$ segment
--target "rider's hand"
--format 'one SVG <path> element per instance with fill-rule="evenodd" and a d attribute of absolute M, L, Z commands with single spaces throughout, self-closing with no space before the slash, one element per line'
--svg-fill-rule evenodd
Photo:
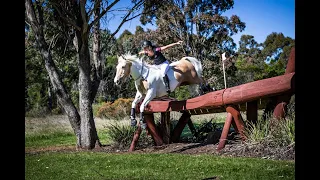
<path fill-rule="evenodd" d="M 177 44 L 182 44 L 183 41 L 178 41 Z"/>
<path fill-rule="evenodd" d="M 140 54 L 145 54 L 145 51 L 141 51 L 137 54 L 142 55 Z"/>

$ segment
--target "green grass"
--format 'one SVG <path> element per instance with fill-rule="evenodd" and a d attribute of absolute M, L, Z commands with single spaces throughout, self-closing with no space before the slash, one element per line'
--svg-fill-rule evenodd
<path fill-rule="evenodd" d="M 75 135 L 69 132 L 56 132 L 54 133 L 42 134 L 26 135 L 25 140 L 25 147 L 28 148 L 37 148 L 42 147 L 55 146 L 60 145 L 58 146 L 72 145 L 76 145 L 76 139 Z"/>
<path fill-rule="evenodd" d="M 43 133 L 45 132 L 39 133 L 41 132 L 34 134 L 26 134 L 25 139 L 25 148 L 39 148 L 53 146 L 67 146 L 76 145 L 76 137 L 72 132 L 58 131 L 56 132 L 51 132 Z M 110 139 L 106 131 L 107 130 L 98 130 L 98 135 L 102 144 L 108 144 L 110 141 Z"/>
<path fill-rule="evenodd" d="M 57 179 L 61 180 L 66 179 L 70 180 L 89 179 L 101 180 L 112 179 L 164 179 L 185 180 L 190 179 L 194 180 L 217 176 L 221 179 L 234 180 L 257 180 L 261 179 L 265 180 L 272 179 L 291 180 L 295 178 L 295 166 L 294 162 L 284 161 L 276 161 L 264 159 L 248 158 L 237 158 L 223 157 L 208 155 L 193 155 L 171 154 L 113 154 L 98 152 L 53 153 L 46 153 L 25 156 L 25 179 L 30 180 Z"/>
<path fill-rule="evenodd" d="M 193 179 L 202 179 L 217 176 L 221 179 L 234 180 L 232 179 L 257 180 L 280 179 L 282 180 L 295 178 L 295 161 L 284 161 L 253 158 L 226 157 L 210 155 L 161 154 L 152 154 L 144 153 L 140 154 L 132 153 L 119 154 L 115 153 L 95 152 L 84 151 L 86 152 L 74 151 L 76 152 L 48 152 L 33 154 L 26 153 L 25 158 L 25 179 L 29 180 L 46 179 L 57 179 L 61 180 L 66 179 L 70 180 L 87 179 L 103 180 L 110 179 L 171 179 L 178 180 Z M 44 119 L 26 119 L 25 145 L 26 149 L 31 148 L 39 148 L 51 146 L 75 146 L 76 138 L 70 129 L 70 124 L 64 122 L 63 118 L 59 116 L 56 116 Z M 98 135 L 103 144 L 108 144 L 112 141 L 104 125 L 110 122 L 100 119 L 96 119 Z M 221 114 L 218 116 L 209 116 L 205 118 L 198 116 L 192 116 L 192 120 L 195 126 L 214 117 L 214 121 L 219 127 L 223 126 L 227 114 Z M 185 135 L 191 134 L 187 125 L 182 133 Z"/>

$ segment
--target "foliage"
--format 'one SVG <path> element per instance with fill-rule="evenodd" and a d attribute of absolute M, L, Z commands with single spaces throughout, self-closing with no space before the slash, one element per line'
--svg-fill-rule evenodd
<path fill-rule="evenodd" d="M 47 91 L 49 83 L 47 77 L 47 73 L 44 68 L 43 69 L 44 64 L 38 51 L 31 45 L 27 44 L 25 50 L 25 110 L 26 114 L 33 116 L 40 115 L 43 111 L 44 107 L 48 108 L 47 104 L 48 102 L 48 95 Z M 34 38 L 30 33 L 29 35 L 29 43 Z"/>
<path fill-rule="evenodd" d="M 270 146 L 281 147 L 289 146 L 293 144 L 295 144 L 295 112 L 291 110 L 289 115 L 288 113 L 286 117 L 287 118 L 278 120 L 271 116 L 264 121 L 263 118 L 258 118 L 257 122 L 255 124 L 249 121 L 246 121 L 246 124 L 247 128 L 246 128 L 244 133 L 246 134 L 248 144 L 249 143 L 253 143 L 266 144 Z"/>
<path fill-rule="evenodd" d="M 190 96 L 191 98 L 190 93 L 187 86 L 179 86 L 181 87 L 177 87 L 174 92 L 174 98 L 176 98 L 178 100 L 185 100 L 190 98 Z"/>
<path fill-rule="evenodd" d="M 122 124 L 117 123 L 109 125 L 106 129 L 107 129 L 107 133 L 110 138 L 110 139 L 114 144 L 115 147 L 118 147 L 122 149 L 127 149 L 129 148 L 132 141 L 133 136 L 136 130 L 136 128 L 134 127 L 132 127 L 128 124 Z M 137 148 L 141 147 L 150 146 L 152 143 L 153 145 L 153 139 L 149 136 L 146 135 L 146 133 L 141 133 L 139 139 L 139 140 L 136 146 Z"/>
<path fill-rule="evenodd" d="M 26 96 L 26 105 L 25 110 L 27 114 L 29 110 L 35 112 L 38 106 L 46 107 L 49 113 L 58 106 L 55 93 L 53 89 L 47 72 L 45 66 L 43 56 L 38 49 L 38 45 L 36 42 L 34 31 L 27 27 L 27 36 L 25 50 L 25 65 L 26 63 L 25 72 L 26 76 L 25 80 Z M 75 91 L 74 85 L 77 83 L 78 78 L 77 73 L 78 73 L 74 47 L 67 27 L 61 26 L 57 26 L 57 21 L 53 12 L 49 10 L 51 6 L 47 4 L 46 5 L 42 4 L 44 18 L 46 19 L 47 24 L 43 27 L 48 39 L 48 44 L 55 64 L 59 70 L 59 74 L 66 87 L 67 91 Z M 77 95 L 72 93 L 71 97 L 75 104 L 79 103 Z M 32 95 L 37 94 L 37 99 Z M 49 95 L 48 91 L 51 91 Z"/>
<path fill-rule="evenodd" d="M 141 24 L 154 23 L 158 26 L 156 30 L 147 30 L 142 37 L 151 41 L 158 46 L 163 46 L 180 40 L 184 40 L 182 46 L 176 46 L 164 51 L 165 57 L 171 61 L 175 61 L 185 56 L 192 56 L 197 58 L 203 63 L 204 75 L 205 79 L 216 87 L 223 85 L 223 75 L 222 73 L 220 57 L 223 52 L 229 52 L 230 54 L 234 54 L 236 45 L 231 37 L 233 35 L 244 30 L 246 24 L 237 16 L 233 14 L 230 18 L 221 14 L 232 8 L 234 4 L 234 0 L 229 0 L 227 1 L 164 1 L 162 6 L 155 12 L 143 14 L 139 20 L 143 23 Z M 227 67 L 231 70 L 227 72 L 230 77 L 235 75 L 233 74 L 234 68 L 230 68 L 235 65 L 231 63 Z M 210 62 L 214 62 L 214 66 L 210 63 Z"/>
<path fill-rule="evenodd" d="M 223 51 L 235 57 L 225 62 L 228 83 L 228 87 L 264 78 L 276 76 L 283 73 L 289 53 L 294 44 L 294 39 L 284 37 L 282 33 L 271 33 L 262 44 L 255 43 L 253 36 L 248 35 L 241 38 L 240 49 L 236 54 L 235 44 L 231 37 L 245 29 L 245 25 L 236 14 L 230 17 L 222 16 L 224 12 L 232 8 L 234 4 L 234 0 L 202 1 L 159 1 L 149 0 L 147 1 L 131 1 L 137 5 L 143 4 L 141 20 L 143 24 L 156 22 L 157 30 L 144 29 L 137 25 L 135 35 L 126 30 L 117 39 L 113 37 L 120 28 L 122 23 L 114 33 L 106 29 L 101 31 L 100 39 L 93 42 L 91 29 L 94 12 L 92 8 L 97 6 L 86 6 L 78 1 L 71 2 L 50 1 L 46 2 L 42 1 L 36 5 L 35 1 L 32 7 L 36 7 L 36 18 L 41 27 L 37 27 L 32 30 L 28 25 L 25 26 L 27 36 L 26 47 L 25 111 L 27 115 L 43 114 L 45 111 L 59 108 L 56 98 L 57 94 L 65 100 L 71 97 L 72 103 L 62 104 L 62 107 L 79 106 L 79 102 L 88 102 L 82 109 L 87 112 L 80 112 L 74 111 L 75 116 L 69 120 L 76 121 L 70 124 L 80 127 L 76 115 L 80 115 L 82 119 L 88 112 L 90 117 L 90 125 L 92 125 L 91 103 L 104 101 L 113 98 L 117 99 L 134 97 L 135 90 L 133 81 L 127 82 L 119 87 L 115 87 L 112 82 L 115 71 L 117 53 L 125 51 L 137 52 L 139 48 L 139 43 L 144 39 L 152 40 L 155 45 L 162 46 L 182 39 L 184 43 L 181 47 L 177 46 L 163 53 L 171 61 L 175 61 L 185 55 L 195 56 L 203 63 L 205 79 L 217 89 L 223 88 L 223 74 L 220 56 Z M 131 103 L 127 102 L 116 103 L 107 102 L 96 112 L 100 117 L 120 118 L 128 115 Z M 95 58 L 91 58 L 92 44 L 99 42 L 103 45 L 99 53 L 102 59 L 103 71 L 96 65 Z M 38 36 L 44 35 L 44 39 L 36 44 L 33 30 L 40 29 L 44 30 Z M 179 99 L 189 98 L 185 88 L 180 88 L 176 94 Z M 56 82 L 51 79 L 51 84 L 44 66 L 50 64 L 46 69 L 51 75 L 54 71 L 58 76 Z M 95 127 L 88 126 L 88 130 L 93 132 L 81 134 L 95 134 Z M 96 97 L 95 91 L 100 82 L 100 74 L 103 79 L 101 82 L 99 91 Z M 47 47 L 40 51 L 34 46 Z M 102 7 L 109 6 L 109 4 L 102 2 Z M 123 22 L 127 21 L 130 16 L 125 16 Z M 79 94 L 83 95 L 84 99 L 79 100 Z M 33 18 L 26 18 L 26 24 L 31 24 L 27 22 Z M 53 57 L 45 58 L 48 53 Z M 141 10 L 142 5 L 135 8 Z M 126 12 L 134 13 L 126 8 Z M 65 88 L 67 93 L 61 94 Z M 43 52 L 42 58 L 38 52 Z M 85 12 L 80 11 L 82 6 Z M 78 42 L 73 41 L 75 36 Z M 108 13 L 114 11 L 109 9 Z M 69 24 L 64 22 L 74 22 Z M 90 137 L 87 139 L 94 140 Z"/>
<path fill-rule="evenodd" d="M 208 135 L 208 133 L 217 131 L 218 129 L 217 130 L 217 125 L 214 121 L 213 123 L 213 119 L 209 120 L 211 121 L 203 121 L 200 125 L 196 127 L 194 135 L 195 137 L 195 142 L 202 142 L 207 139 Z"/>
<path fill-rule="evenodd" d="M 116 70 L 117 60 L 118 60 L 116 55 L 112 55 L 114 56 L 107 56 L 106 62 L 105 63 L 104 76 L 99 88 L 99 92 L 96 97 L 95 102 L 103 102 L 100 100 L 104 99 L 104 101 L 112 101 L 119 98 L 131 98 L 135 96 L 136 90 L 134 84 L 134 82 L 129 76 L 126 81 L 119 86 L 115 86 L 115 85 L 113 81 L 115 74 Z"/>
<path fill-rule="evenodd" d="M 100 107 L 99 107 L 96 115 L 97 117 L 112 118 L 119 119 L 124 117 L 129 116 L 131 108 L 131 104 L 133 100 L 132 98 L 128 99 L 119 98 L 113 102 L 103 102 Z"/>
<path fill-rule="evenodd" d="M 239 44 L 240 46 L 236 57 L 235 58 L 235 64 L 237 69 L 235 82 L 236 80 L 238 85 L 262 79 L 270 78 L 284 74 L 288 60 L 292 47 L 294 47 L 294 40 L 288 37 L 284 37 L 282 33 L 273 33 L 269 34 L 263 43 L 259 44 L 254 40 L 254 36 L 248 35 L 242 35 Z"/>

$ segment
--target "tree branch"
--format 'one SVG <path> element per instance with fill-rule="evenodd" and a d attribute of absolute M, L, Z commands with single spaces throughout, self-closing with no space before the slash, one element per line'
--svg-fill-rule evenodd
<path fill-rule="evenodd" d="M 94 11 L 95 13 L 95 11 L 99 6 L 100 8 L 101 0 L 96 0 L 95 4 L 94 5 L 93 9 L 91 9 L 88 13 L 88 17 L 90 17 L 91 16 Z"/>
<path fill-rule="evenodd" d="M 54 47 L 53 43 L 56 38 L 56 41 L 55 42 L 57 42 L 57 37 L 58 37 L 60 33 L 59 33 L 53 36 L 48 48 L 48 51 L 50 51 L 51 46 Z M 56 43 L 54 43 L 54 44 L 55 44 Z"/>
<path fill-rule="evenodd" d="M 39 1 L 35 1 L 37 10 L 38 10 L 39 16 L 39 17 L 43 17 L 43 12 L 41 8 L 40 2 Z M 39 23 L 44 25 L 44 23 L 43 18 L 39 18 Z"/>
<path fill-rule="evenodd" d="M 93 20 L 89 25 L 89 29 L 91 29 L 91 28 L 95 23 L 101 19 L 101 17 L 103 17 L 114 5 L 120 1 L 121 0 L 116 0 L 112 3 L 107 7 L 105 7 L 107 8 L 103 10 L 98 17 Z"/>
<path fill-rule="evenodd" d="M 33 25 L 35 27 L 39 27 L 39 23 L 37 19 L 33 8 L 32 1 L 28 0 L 25 2 L 27 17 L 28 18 L 30 25 L 30 29 Z"/>
<path fill-rule="evenodd" d="M 74 27 L 79 31 L 81 31 L 81 28 L 78 26 L 77 25 L 75 21 L 69 18 L 65 17 L 58 6 L 54 3 L 53 4 L 54 8 L 55 8 L 62 19 L 64 21 L 68 24 L 72 25 Z"/>
<path fill-rule="evenodd" d="M 62 11 L 71 17 L 74 16 L 72 13 L 63 6 L 59 6 L 62 10 Z M 50 2 L 54 5 L 56 5 L 58 4 L 54 2 Z"/>
<path fill-rule="evenodd" d="M 126 15 L 123 19 L 119 26 L 118 27 L 111 35 L 108 39 L 108 41 L 111 37 L 115 37 L 114 36 L 120 29 L 124 23 L 133 19 L 143 14 L 146 14 L 155 10 L 151 10 L 147 12 L 143 13 L 141 13 L 132 17 L 128 19 L 127 19 L 136 7 L 138 7 L 137 5 L 143 1 L 141 1 L 135 5 Z"/>
<path fill-rule="evenodd" d="M 82 22 L 83 26 L 83 32 L 88 32 L 86 31 L 92 27 L 88 28 L 89 27 L 88 24 L 87 16 L 85 8 L 86 0 L 80 0 L 80 11 L 83 23 Z"/>

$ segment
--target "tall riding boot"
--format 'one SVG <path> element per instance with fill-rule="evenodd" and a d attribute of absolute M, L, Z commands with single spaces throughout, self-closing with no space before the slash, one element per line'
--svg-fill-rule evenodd
<path fill-rule="evenodd" d="M 135 118 L 135 108 L 131 108 L 130 116 L 131 122 L 131 126 L 136 126 L 137 122 Z"/>
<path fill-rule="evenodd" d="M 169 94 L 170 92 L 169 79 L 167 75 L 166 74 L 163 78 L 166 88 L 167 93 Z"/>

